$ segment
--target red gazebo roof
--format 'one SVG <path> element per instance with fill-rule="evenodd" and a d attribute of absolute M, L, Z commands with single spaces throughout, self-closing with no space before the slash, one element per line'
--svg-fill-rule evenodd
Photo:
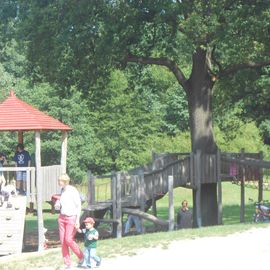
<path fill-rule="evenodd" d="M 59 130 L 66 131 L 73 130 L 69 126 L 64 124 L 50 116 L 44 113 L 33 107 L 16 97 L 12 90 L 9 97 L 4 101 L 0 105 L 0 131 L 24 131 Z"/>

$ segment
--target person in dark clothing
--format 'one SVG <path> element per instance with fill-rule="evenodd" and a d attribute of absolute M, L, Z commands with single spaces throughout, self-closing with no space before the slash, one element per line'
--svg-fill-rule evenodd
<path fill-rule="evenodd" d="M 187 200 L 183 200 L 185 201 L 182 201 L 182 206 L 178 213 L 177 214 L 177 228 L 179 229 L 188 228 L 192 228 L 192 213 L 189 209 Z"/>
<path fill-rule="evenodd" d="M 24 145 L 20 143 L 17 146 L 16 152 L 13 158 L 13 162 L 14 160 L 16 164 L 16 167 L 30 167 L 31 163 L 31 158 L 29 152 L 24 149 Z M 17 171 L 16 174 L 16 181 L 17 179 L 16 187 L 18 192 L 23 195 L 26 195 L 26 175 L 27 177 L 26 171 Z"/>
<path fill-rule="evenodd" d="M 6 162 L 6 158 L 5 154 L 1 153 L 0 154 L 0 167 L 3 167 Z M 3 176 L 3 172 L 1 170 L 0 172 L 0 176 Z"/>

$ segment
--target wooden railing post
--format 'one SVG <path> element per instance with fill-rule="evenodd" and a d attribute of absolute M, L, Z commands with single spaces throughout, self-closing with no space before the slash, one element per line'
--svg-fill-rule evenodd
<path fill-rule="evenodd" d="M 197 227 L 201 227 L 202 226 L 201 209 L 201 173 L 202 175 L 201 168 L 202 164 L 201 163 L 201 150 L 197 150 L 195 154 L 194 160 L 195 162 L 195 174 L 196 196 L 195 200 L 196 204 L 196 217 Z"/>
<path fill-rule="evenodd" d="M 121 173 L 117 173 L 113 172 L 112 175 L 112 217 L 115 222 L 113 224 L 113 235 L 118 238 L 121 238 L 122 236 L 122 214 L 121 195 Z"/>
<path fill-rule="evenodd" d="M 152 195 L 152 214 L 155 216 L 157 216 L 157 210 L 156 203 L 155 192 L 152 192 L 151 197 Z"/>
<path fill-rule="evenodd" d="M 240 221 L 241 223 L 245 222 L 245 176 L 245 164 L 241 165 L 242 172 L 241 185 L 241 200 L 240 217 Z M 241 149 L 241 159 L 245 160 L 245 150 L 243 149 Z"/>
<path fill-rule="evenodd" d="M 140 210 L 144 212 L 145 212 L 145 198 L 144 181 L 144 170 L 142 169 L 140 169 L 138 174 L 139 178 L 139 191 L 138 189 L 139 195 L 139 200 Z M 143 234 L 145 231 L 143 219 L 141 219 L 142 231 Z"/>
<path fill-rule="evenodd" d="M 174 179 L 173 175 L 169 175 L 168 178 L 168 187 L 169 203 L 169 231 L 173 231 L 174 229 L 174 202 L 173 195 Z"/>
<path fill-rule="evenodd" d="M 258 187 L 258 202 L 261 202 L 263 199 L 263 168 L 258 168 L 259 172 Z M 260 160 L 263 160 L 263 153 L 264 152 L 260 151 L 259 156 Z"/>
<path fill-rule="evenodd" d="M 93 174 L 92 174 L 90 170 L 89 170 L 87 174 L 88 174 L 88 206 L 93 205 L 95 202 L 95 178 Z"/>
<path fill-rule="evenodd" d="M 218 225 L 221 225 L 223 223 L 222 220 L 222 201 L 222 191 L 221 174 L 221 164 L 220 151 L 218 148 L 216 156 L 216 169 L 217 187 L 217 191 L 218 209 Z"/>
<path fill-rule="evenodd" d="M 116 236 L 117 238 L 121 238 L 122 236 L 122 203 L 121 192 L 121 173 L 118 172 L 116 175 L 116 215 L 117 225 Z"/>
<path fill-rule="evenodd" d="M 111 212 L 111 216 L 114 221 L 116 218 L 116 199 L 117 201 L 116 194 L 117 196 L 116 191 L 116 173 L 114 172 L 112 172 L 111 185 L 111 195 L 112 201 Z M 113 236 L 116 237 L 117 225 L 116 223 L 113 223 Z"/>
<path fill-rule="evenodd" d="M 35 145 L 36 149 L 35 154 L 36 168 L 36 172 L 37 180 L 36 178 L 37 184 L 37 207 L 38 227 L 38 250 L 39 252 L 44 250 L 45 237 L 44 234 L 43 216 L 42 205 L 43 200 L 42 197 L 43 187 L 43 183 L 41 171 L 41 147 L 40 132 L 35 131 Z"/>
<path fill-rule="evenodd" d="M 68 136 L 67 131 L 63 131 L 62 133 L 62 137 L 61 142 L 62 140 L 61 147 L 61 167 L 62 173 L 66 173 L 67 154 L 67 138 Z"/>

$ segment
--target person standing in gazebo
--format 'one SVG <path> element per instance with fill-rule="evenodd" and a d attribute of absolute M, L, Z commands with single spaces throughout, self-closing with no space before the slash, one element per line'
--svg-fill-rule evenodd
<path fill-rule="evenodd" d="M 28 151 L 24 150 L 24 145 L 20 143 L 17 146 L 17 150 L 14 156 L 13 160 L 16 162 L 16 166 L 19 167 L 30 167 L 31 163 L 31 159 L 30 155 Z M 17 191 L 19 194 L 26 195 L 26 171 L 17 171 L 16 174 L 16 181 L 17 179 L 16 185 Z"/>

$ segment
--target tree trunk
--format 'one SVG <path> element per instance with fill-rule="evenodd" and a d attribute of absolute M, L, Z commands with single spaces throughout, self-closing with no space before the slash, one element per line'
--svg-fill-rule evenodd
<path fill-rule="evenodd" d="M 212 119 L 212 107 L 211 107 L 213 83 L 208 72 L 207 53 L 204 49 L 198 49 L 193 56 L 193 69 L 190 78 L 188 82 L 189 88 L 187 92 L 188 96 L 189 115 L 192 143 L 192 150 L 195 154 L 196 150 L 201 150 L 202 155 L 207 154 L 216 153 L 217 149 L 213 134 Z M 217 202 L 217 184 L 201 184 L 201 209 L 202 225 L 204 226 L 217 224 L 218 219 Z M 193 191 L 193 197 L 195 201 L 197 191 Z M 194 213 L 196 216 L 196 204 L 194 204 Z"/>

